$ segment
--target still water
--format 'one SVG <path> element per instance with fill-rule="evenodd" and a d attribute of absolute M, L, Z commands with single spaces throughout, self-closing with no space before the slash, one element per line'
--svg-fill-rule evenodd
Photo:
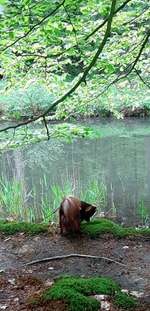
<path fill-rule="evenodd" d="M 21 183 L 23 187 L 23 205 L 22 209 L 26 210 L 32 207 L 34 216 L 32 220 L 37 221 L 41 221 L 43 217 L 43 213 L 47 213 L 49 206 L 56 208 L 61 197 L 60 190 L 62 190 L 66 193 L 80 196 L 88 190 L 93 191 L 92 184 L 95 183 L 101 188 L 103 186 L 105 190 L 105 198 L 98 210 L 100 212 L 104 211 L 114 215 L 124 223 L 130 225 L 149 223 L 150 215 L 150 120 L 125 120 L 119 121 L 102 122 L 98 121 L 91 125 L 102 129 L 102 136 L 97 139 L 80 139 L 76 140 L 70 144 L 52 140 L 40 143 L 27 147 L 10 151 L 0 155 L 0 169 L 1 177 L 9 183 L 15 179 Z M 3 209 L 1 205 L 1 213 L 8 217 L 11 210 Z"/>

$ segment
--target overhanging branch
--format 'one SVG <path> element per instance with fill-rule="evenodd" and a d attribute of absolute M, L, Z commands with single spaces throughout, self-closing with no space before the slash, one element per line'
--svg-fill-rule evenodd
<path fill-rule="evenodd" d="M 35 117 L 19 124 L 6 127 L 0 130 L 0 132 L 5 131 L 11 129 L 18 128 L 24 125 L 26 125 L 46 116 L 50 111 L 60 103 L 62 102 L 74 92 L 81 84 L 81 83 L 85 81 L 86 77 L 91 69 L 95 64 L 96 63 L 98 58 L 106 44 L 107 40 L 110 35 L 111 31 L 111 27 L 113 18 L 115 11 L 116 1 L 118 0 L 112 0 L 112 2 L 106 30 L 102 41 L 100 44 L 98 49 L 89 65 L 84 71 L 81 78 L 80 78 L 72 88 L 61 97 L 54 102 L 46 111 L 38 116 Z"/>

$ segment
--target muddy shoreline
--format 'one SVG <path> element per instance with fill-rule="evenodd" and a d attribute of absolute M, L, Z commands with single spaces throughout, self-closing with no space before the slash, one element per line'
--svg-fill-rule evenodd
<path fill-rule="evenodd" d="M 73 238 L 62 237 L 58 234 L 53 235 L 47 234 L 42 234 L 34 236 L 28 236 L 21 233 L 9 237 L 4 235 L 0 235 L 0 279 L 1 283 L 0 298 L 0 306 L 7 306 L 6 310 L 27 310 L 26 302 L 32 291 L 35 292 L 40 288 L 45 286 L 61 275 L 76 275 L 84 277 L 97 276 L 108 276 L 119 283 L 123 289 L 140 292 L 147 306 L 150 306 L 150 237 L 133 237 L 121 239 L 117 239 L 107 234 L 95 239 L 91 239 L 83 235 L 79 239 Z M 97 259 L 81 258 L 71 258 L 43 263 L 30 266 L 26 266 L 26 262 L 47 257 L 69 254 L 74 253 L 102 256 L 112 258 L 126 265 L 126 268 L 115 263 Z M 22 288 L 24 288 L 24 280 L 21 289 L 17 282 L 24 277 L 30 280 L 35 278 L 38 279 L 37 283 L 32 281 L 27 285 L 27 289 L 22 293 Z M 8 299 L 9 295 L 13 299 Z"/>

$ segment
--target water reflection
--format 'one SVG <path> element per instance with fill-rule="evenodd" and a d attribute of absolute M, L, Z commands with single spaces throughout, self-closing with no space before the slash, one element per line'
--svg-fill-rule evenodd
<path fill-rule="evenodd" d="M 68 192 L 72 190 L 76 196 L 88 190 L 89 184 L 95 181 L 106 186 L 107 198 L 107 202 L 105 202 L 105 212 L 111 210 L 115 211 L 117 215 L 125 224 L 134 225 L 141 221 L 141 217 L 145 217 L 143 213 L 150 212 L 150 155 L 150 136 L 118 137 L 107 137 L 94 140 L 81 140 L 75 141 L 71 144 L 56 143 L 55 141 L 44 142 L 34 145 L 30 148 L 19 149 L 2 154 L 0 160 L 0 166 L 1 176 L 10 181 L 14 178 L 23 185 L 24 193 L 24 210 L 33 207 L 35 212 L 31 220 L 37 221 L 41 220 L 43 216 L 43 211 L 41 208 L 43 197 L 47 205 L 45 211 L 49 204 L 54 206 L 54 197 L 51 190 L 51 186 L 58 185 L 61 190 L 67 183 Z"/>

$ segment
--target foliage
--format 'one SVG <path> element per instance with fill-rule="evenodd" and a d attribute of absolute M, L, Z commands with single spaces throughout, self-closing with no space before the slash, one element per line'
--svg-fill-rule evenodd
<path fill-rule="evenodd" d="M 19 87 L 11 88 L 7 91 L 3 91 L 2 95 L 0 97 L 0 107 L 2 104 L 3 108 L 3 113 L 5 113 L 5 117 L 12 119 L 19 120 L 26 117 L 27 118 L 31 117 L 47 109 L 50 104 L 54 99 L 53 95 L 49 92 L 48 88 L 41 82 L 36 81 L 38 82 L 32 81 L 28 81 L 24 87 Z"/>
<path fill-rule="evenodd" d="M 41 162 L 41 166 L 45 157 L 46 158 L 49 153 L 50 155 L 50 150 L 55 149 L 55 158 L 56 154 L 61 152 L 63 144 L 63 142 L 72 143 L 72 141 L 79 138 L 86 139 L 93 139 L 105 137 L 119 136 L 130 137 L 137 135 L 150 135 L 150 128 L 147 122 L 140 127 L 132 128 L 132 132 L 123 122 L 118 122 L 116 127 L 112 127 L 111 123 L 90 124 L 83 123 L 81 126 L 81 123 L 66 123 L 68 122 L 57 125 L 48 124 L 50 139 L 47 144 L 46 148 L 42 149 Z M 4 133 L 1 133 L 0 140 L 0 151 L 2 152 L 6 150 L 13 149 L 21 147 L 25 147 L 34 143 L 38 142 L 47 141 L 47 135 L 46 130 L 41 123 L 37 123 L 35 127 L 27 126 L 29 127 L 18 128 L 15 132 L 15 136 L 12 131 L 8 131 Z M 34 152 L 34 159 L 39 160 L 39 151 L 40 145 L 37 145 L 37 153 Z M 27 152 L 33 153 L 31 148 Z M 35 151 L 36 146 L 34 146 Z"/>
<path fill-rule="evenodd" d="M 75 120 L 79 118 L 86 118 L 99 116 L 104 117 L 113 116 L 117 118 L 123 118 L 122 109 L 130 108 L 133 111 L 139 108 L 143 108 L 149 112 L 150 108 L 150 92 L 135 78 L 133 83 L 127 82 L 118 84 L 119 87 L 113 86 L 100 97 L 96 98 L 94 94 L 89 90 L 89 86 L 84 88 L 82 91 L 78 92 L 78 96 L 73 96 L 73 98 L 69 98 L 63 103 L 59 104 L 57 108 L 53 111 L 54 115 L 50 118 L 51 120 L 55 119 L 60 120 L 64 119 Z M 45 111 L 53 100 L 53 96 L 49 89 L 49 86 L 41 81 L 30 81 L 25 84 L 24 88 L 20 86 L 14 88 L 10 88 L 9 91 L 4 89 L 0 92 L 0 109 L 4 119 L 22 120 L 33 116 Z"/>
<path fill-rule="evenodd" d="M 120 82 L 117 87 L 112 85 L 108 90 L 107 89 L 103 95 L 97 97 L 95 90 L 90 89 L 90 83 L 89 81 L 88 86 L 83 88 L 82 90 L 78 91 L 78 96 L 76 95 L 71 99 L 66 99 L 65 103 L 61 103 L 56 110 L 55 116 L 58 120 L 66 118 L 66 119 L 70 119 L 74 118 L 75 119 L 83 117 L 86 118 L 99 116 L 104 117 L 108 117 L 112 116 L 118 119 L 123 119 L 122 109 L 130 108 L 132 112 L 138 108 L 142 108 L 148 111 L 150 110 L 150 91 L 146 87 L 142 85 L 140 81 L 135 77 L 133 82 L 128 81 Z M 98 88 L 98 84 L 94 87 Z M 98 94 L 100 93 L 98 90 Z"/>
<path fill-rule="evenodd" d="M 115 304 L 124 308 L 128 309 L 136 305 L 136 301 L 131 297 L 126 294 L 122 294 L 119 285 L 109 278 L 100 277 L 90 278 L 89 279 L 76 277 L 63 277 L 59 278 L 51 288 L 45 290 L 42 294 L 39 300 L 41 301 L 60 300 L 64 300 L 68 305 L 70 311 L 74 311 L 78 310 L 83 311 L 85 310 L 90 311 L 95 311 L 99 310 L 100 304 L 96 299 L 88 296 L 95 294 L 104 294 L 112 296 Z M 35 305 L 35 299 L 34 302 Z M 38 305 L 38 300 L 37 303 Z"/>
<path fill-rule="evenodd" d="M 30 117 L 39 113 L 49 107 L 54 99 L 60 97 L 78 81 L 91 62 L 103 39 L 106 28 L 106 24 L 112 1 L 108 0 L 73 1 L 69 0 L 51 1 L 22 0 L 16 1 L 6 0 L 1 2 L 0 17 L 1 49 L 0 76 L 3 85 L 0 98 L 0 111 L 6 111 L 6 105 L 8 114 L 15 119 L 19 119 L 24 115 Z M 143 47 L 141 58 L 137 59 L 145 37 L 149 35 L 148 24 L 149 19 L 148 1 L 132 0 L 126 1 L 118 0 L 116 8 L 119 12 L 113 18 L 111 33 L 96 63 L 80 86 L 72 96 L 66 98 L 65 102 L 59 105 L 56 115 L 58 119 L 75 116 L 91 116 L 99 114 L 111 114 L 121 118 L 120 109 L 123 105 L 134 107 L 149 105 L 148 92 L 149 77 L 148 72 L 148 44 Z M 104 96 L 100 96 L 115 81 L 118 88 L 114 87 Z M 115 92 L 120 93 L 117 99 Z M 120 84 L 120 77 L 124 76 Z"/>
<path fill-rule="evenodd" d="M 45 140 L 47 140 L 47 135 L 45 127 L 42 126 L 38 124 L 36 127 L 28 127 L 19 128 L 15 131 L 15 135 L 10 131 L 6 133 L 1 134 L 0 142 L 1 142 L 0 148 L 0 152 L 8 149 L 13 149 L 35 143 Z M 58 139 L 62 141 L 66 141 L 67 143 L 71 143 L 73 139 L 82 138 L 95 138 L 101 136 L 100 131 L 87 126 L 81 125 L 70 124 L 64 123 L 64 124 L 52 126 L 48 125 L 50 138 L 54 139 Z"/>
<path fill-rule="evenodd" d="M 81 229 L 83 233 L 87 234 L 91 237 L 96 237 L 102 234 L 106 233 L 110 233 L 114 235 L 116 237 L 121 238 L 132 235 L 138 236 L 139 235 L 144 235 L 149 236 L 150 234 L 150 228 L 135 228 L 129 227 L 125 228 L 107 219 L 97 219 L 87 223 L 85 223 L 81 224 Z"/>

